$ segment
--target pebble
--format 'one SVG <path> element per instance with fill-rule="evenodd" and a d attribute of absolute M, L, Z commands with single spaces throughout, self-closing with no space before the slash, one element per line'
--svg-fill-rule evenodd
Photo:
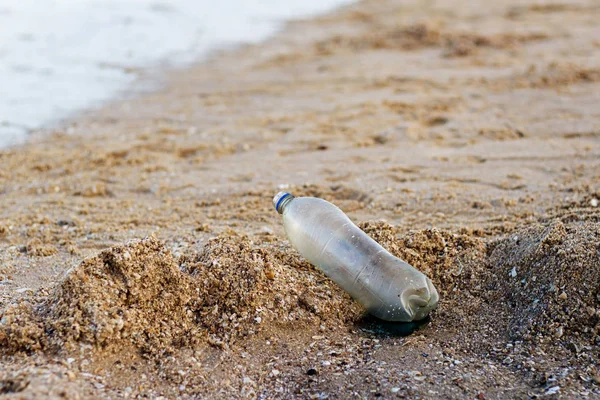
<path fill-rule="evenodd" d="M 560 390 L 560 386 L 553 386 L 546 390 L 545 394 L 548 395 L 550 395 L 558 393 Z"/>
<path fill-rule="evenodd" d="M 564 330 L 563 332 L 563 327 L 561 326 L 559 326 L 556 331 L 556 337 L 558 337 L 559 338 L 563 336 Z"/>
<path fill-rule="evenodd" d="M 312 376 L 317 375 L 318 371 L 314 368 L 309 368 L 306 373 L 307 375 Z"/>
<path fill-rule="evenodd" d="M 590 201 L 590 205 L 593 207 L 598 207 L 599 204 L 599 200 L 595 198 L 592 198 Z"/>
<path fill-rule="evenodd" d="M 566 300 L 568 296 L 567 296 L 566 292 L 562 292 L 558 297 L 560 298 L 558 299 L 565 300 Z"/>

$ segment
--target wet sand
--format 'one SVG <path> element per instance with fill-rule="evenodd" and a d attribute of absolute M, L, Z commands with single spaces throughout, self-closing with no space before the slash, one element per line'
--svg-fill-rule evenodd
<path fill-rule="evenodd" d="M 8 398 L 68 397 L 295 398 L 527 398 L 531 397 L 600 398 L 600 49 L 600 8 L 593 0 L 550 3 L 513 1 L 487 2 L 446 1 L 438 3 L 371 0 L 307 21 L 297 21 L 269 42 L 218 54 L 191 69 L 169 73 L 161 90 L 86 114 L 69 126 L 0 153 L 0 393 Z M 366 317 L 360 307 L 291 248 L 270 199 L 282 187 L 296 195 L 320 196 L 335 203 L 382 245 L 429 275 L 442 295 L 439 309 L 422 326 L 385 324 Z"/>

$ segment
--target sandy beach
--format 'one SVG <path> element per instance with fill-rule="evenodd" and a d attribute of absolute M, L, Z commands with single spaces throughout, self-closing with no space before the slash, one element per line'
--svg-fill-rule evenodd
<path fill-rule="evenodd" d="M 331 399 L 412 398 L 453 399 L 600 398 L 600 5 L 594 1 L 419 1 L 365 0 L 321 17 L 290 23 L 282 33 L 264 43 L 215 54 L 192 68 L 167 72 L 160 90 L 83 114 L 63 128 L 33 136 L 28 143 L 0 151 L 0 398 L 190 398 Z M 422 325 L 378 322 L 291 247 L 270 199 L 280 190 L 331 200 L 377 242 L 431 277 L 441 295 L 439 308 Z"/>

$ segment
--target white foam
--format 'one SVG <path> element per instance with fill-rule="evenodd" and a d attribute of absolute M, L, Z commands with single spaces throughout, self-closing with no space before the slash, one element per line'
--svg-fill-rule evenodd
<path fill-rule="evenodd" d="M 137 68 L 160 64 L 180 65 L 194 61 L 210 50 L 226 44 L 256 42 L 264 39 L 278 30 L 285 19 L 307 17 L 350 2 L 350 0 L 162 0 L 0 0 L 0 147 L 25 141 L 27 132 L 58 121 L 76 111 L 97 106 L 116 96 L 133 82 L 135 75 L 127 72 L 128 67 Z"/>

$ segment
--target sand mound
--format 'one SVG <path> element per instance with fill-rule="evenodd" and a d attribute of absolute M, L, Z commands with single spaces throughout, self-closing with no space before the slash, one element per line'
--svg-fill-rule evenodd
<path fill-rule="evenodd" d="M 131 345 L 147 353 L 160 354 L 206 342 L 223 348 L 273 326 L 312 326 L 350 326 L 364 314 L 362 308 L 343 291 L 303 259 L 287 243 L 268 234 L 251 238 L 230 231 L 208 241 L 202 249 L 190 252 L 177 259 L 156 239 L 150 238 L 106 250 L 79 264 L 50 295 L 8 306 L 0 315 L 0 345 L 9 352 L 45 349 L 74 349 L 83 343 L 98 348 Z M 562 338 L 563 343 L 576 349 L 599 342 L 600 258 L 599 231 L 593 224 L 564 226 L 562 222 L 530 228 L 489 243 L 472 235 L 430 229 L 399 235 L 395 227 L 379 222 L 366 222 L 360 227 L 395 255 L 401 257 L 431 277 L 442 296 L 440 307 L 434 318 L 448 324 L 459 323 L 465 329 L 477 330 L 477 326 L 486 324 L 494 327 L 497 338 L 528 341 L 547 338 Z"/>
<path fill-rule="evenodd" d="M 115 247 L 85 261 L 68 275 L 51 297 L 47 307 L 47 320 L 51 321 L 56 332 L 66 341 L 82 341 L 102 346 L 123 339 L 148 349 L 168 346 L 189 334 L 195 327 L 188 311 L 192 295 L 190 278 L 181 274 L 174 258 L 157 240 L 151 238 L 125 246 Z"/>
<path fill-rule="evenodd" d="M 502 303 L 508 310 L 510 335 L 514 338 L 522 338 L 528 340 L 546 341 L 561 338 L 573 349 L 587 345 L 600 344 L 600 231 L 597 224 L 589 223 L 574 223 L 566 226 L 559 221 L 546 226 L 538 226 L 520 231 L 494 244 L 490 250 L 489 264 L 493 269 L 493 274 L 488 276 L 486 284 L 487 296 L 490 301 Z"/>
<path fill-rule="evenodd" d="M 297 255 L 291 255 L 289 246 L 277 241 L 269 243 L 270 251 L 258 246 L 247 237 L 230 233 L 209 241 L 201 252 L 186 255 L 178 260 L 156 239 L 150 238 L 106 250 L 82 263 L 67 275 L 64 281 L 46 298 L 40 298 L 10 306 L 1 313 L 0 343 L 7 352 L 70 348 L 82 343 L 100 347 L 129 344 L 149 353 L 162 353 L 179 346 L 191 346 L 201 341 L 226 347 L 240 338 L 258 332 L 264 324 L 301 320 L 307 323 L 336 323 L 360 314 L 361 310 L 348 296 Z"/>
<path fill-rule="evenodd" d="M 249 237 L 231 233 L 211 240 L 199 254 L 184 257 L 181 268 L 192 277 L 203 300 L 197 303 L 198 322 L 209 334 L 213 343 L 227 342 L 254 333 L 264 325 L 270 323 L 282 324 L 299 320 L 316 323 L 327 322 L 335 324 L 359 315 L 361 311 L 359 306 L 352 302 L 349 296 L 303 259 L 286 243 L 275 239 L 255 244 Z"/>
<path fill-rule="evenodd" d="M 559 221 L 544 225 L 538 225 L 520 230 L 504 238 L 488 241 L 470 235 L 430 229 L 398 235 L 396 228 L 384 223 L 362 223 L 361 228 L 395 255 L 400 257 L 430 276 L 441 294 L 441 303 L 435 318 L 457 323 L 464 328 L 475 331 L 481 326 L 491 326 L 500 340 L 520 340 L 539 344 L 560 345 L 577 352 L 583 348 L 600 344 L 600 230 L 596 224 L 574 222 L 566 225 Z"/>
<path fill-rule="evenodd" d="M 127 341 L 149 351 L 155 348 L 167 348 L 180 338 L 187 337 L 195 326 L 187 308 L 191 298 L 190 279 L 181 273 L 173 257 L 157 240 L 151 238 L 123 246 L 118 246 L 102 252 L 97 256 L 86 260 L 68 274 L 62 283 L 45 299 L 39 299 L 34 304 L 22 303 L 19 308 L 9 307 L 3 314 L 4 322 L 1 327 L 0 341 L 4 341 L 10 350 L 34 350 L 41 347 L 70 347 L 77 342 L 90 343 L 100 347 L 118 342 Z"/>

